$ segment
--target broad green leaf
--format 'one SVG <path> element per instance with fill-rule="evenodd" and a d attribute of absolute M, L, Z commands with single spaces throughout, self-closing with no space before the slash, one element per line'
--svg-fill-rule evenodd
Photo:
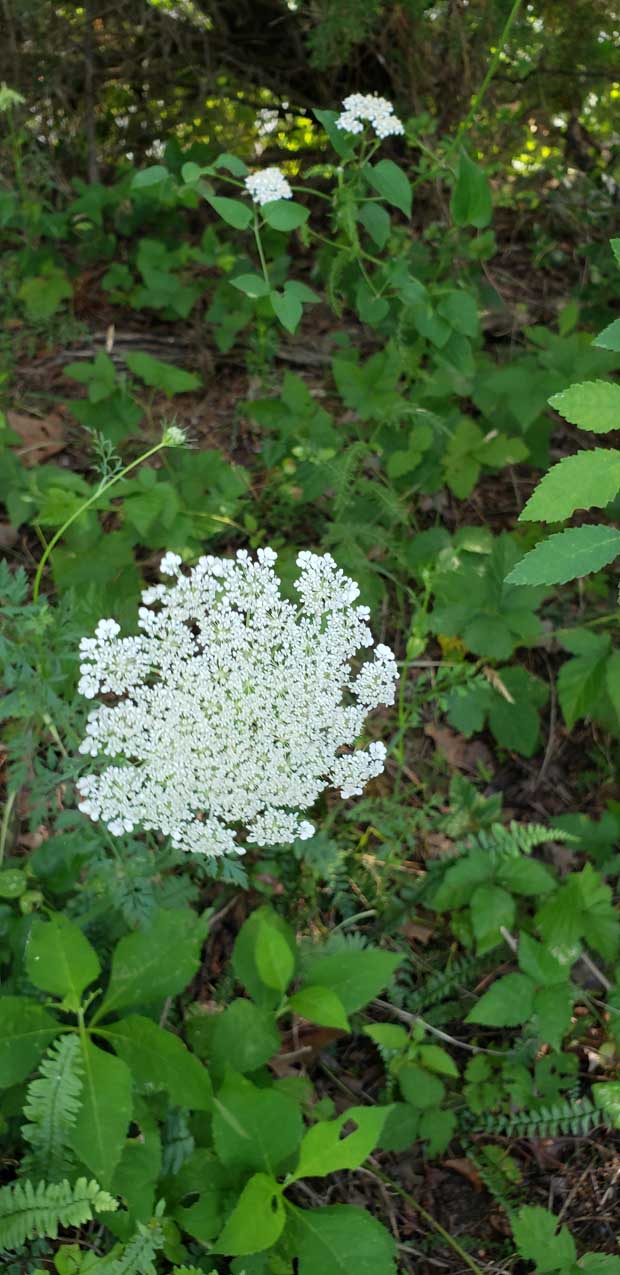
<path fill-rule="evenodd" d="M 281 1041 L 273 1020 L 273 1014 L 260 1009 L 249 1000 L 236 999 L 222 1012 L 211 1016 L 207 1057 L 210 1065 L 221 1074 L 234 1057 L 235 1069 L 242 1073 L 252 1072 L 262 1066 L 279 1051 Z"/>
<path fill-rule="evenodd" d="M 605 664 L 605 682 L 606 688 L 617 716 L 620 720 L 620 650 L 615 649 L 610 655 Z"/>
<path fill-rule="evenodd" d="M 235 229 L 244 230 L 251 224 L 253 217 L 253 212 L 250 207 L 238 200 L 206 194 L 205 197 L 207 201 L 217 214 L 224 221 Z"/>
<path fill-rule="evenodd" d="M 573 998 L 571 986 L 567 981 L 560 985 L 540 988 L 535 992 L 532 1023 L 534 1030 L 541 1040 L 556 1050 L 561 1050 L 563 1039 L 570 1026 L 572 1014 Z"/>
<path fill-rule="evenodd" d="M 559 960 L 574 961 L 580 953 L 580 939 L 585 939 L 587 943 L 607 959 L 615 958 L 620 940 L 620 923 L 614 906 L 611 889 L 601 878 L 589 862 L 580 872 L 571 874 L 551 897 L 539 910 L 536 916 L 536 924 L 544 941 Z"/>
<path fill-rule="evenodd" d="M 382 1150 L 400 1152 L 410 1147 L 417 1137 L 421 1113 L 408 1103 L 402 1102 L 395 1102 L 388 1108 L 385 1121 L 378 1144 Z"/>
<path fill-rule="evenodd" d="M 256 937 L 255 956 L 256 968 L 261 980 L 267 987 L 275 989 L 281 993 L 285 991 L 293 975 L 295 967 L 295 957 L 286 939 L 275 926 L 271 924 L 268 915 L 263 914 L 260 918 Z"/>
<path fill-rule="evenodd" d="M 374 948 L 367 948 L 360 951 L 344 951 L 325 956 L 310 957 L 306 970 L 309 984 L 331 988 L 338 996 L 347 1014 L 356 1012 L 374 998 L 390 981 L 395 971 L 402 962 L 402 955 L 387 952 Z"/>
<path fill-rule="evenodd" d="M 363 1028 L 364 1034 L 368 1036 L 383 1050 L 400 1052 L 406 1048 L 409 1042 L 409 1032 L 402 1026 L 389 1023 L 372 1023 Z"/>
<path fill-rule="evenodd" d="M 516 905 L 510 893 L 498 885 L 490 883 L 483 883 L 476 888 L 471 898 L 471 908 L 472 926 L 478 949 L 481 953 L 487 951 L 501 941 L 500 927 L 511 928 L 515 919 Z"/>
<path fill-rule="evenodd" d="M 418 1129 L 418 1136 L 427 1141 L 426 1154 L 433 1157 L 443 1153 L 446 1149 L 454 1134 L 457 1122 L 455 1112 L 444 1109 L 429 1108 L 421 1113 Z"/>
<path fill-rule="evenodd" d="M 232 964 L 236 976 L 249 993 L 256 1004 L 264 1008 L 276 1007 L 280 998 L 278 991 L 265 985 L 259 974 L 256 959 L 256 951 L 257 937 L 265 920 L 272 928 L 276 928 L 285 939 L 294 958 L 296 950 L 295 935 L 285 921 L 270 906 L 264 906 L 251 913 L 241 928 L 234 945 L 232 957 Z"/>
<path fill-rule="evenodd" d="M 563 583 L 586 575 L 607 565 L 620 554 L 620 532 L 602 525 L 586 526 L 567 529 L 546 539 L 525 555 L 506 577 L 506 582 L 515 585 L 547 585 Z"/>
<path fill-rule="evenodd" d="M 308 220 L 309 212 L 306 208 L 296 202 L 285 200 L 277 200 L 264 203 L 261 208 L 261 214 L 268 225 L 275 230 L 282 232 L 288 232 L 298 228 Z"/>
<path fill-rule="evenodd" d="M 521 973 L 511 973 L 495 981 L 465 1018 L 467 1022 L 499 1027 L 520 1025 L 528 1020 L 532 1012 L 534 993 L 534 984 L 530 978 Z"/>
<path fill-rule="evenodd" d="M 138 1083 L 157 1089 L 166 1088 L 174 1105 L 195 1110 L 210 1110 L 212 1105 L 212 1088 L 207 1069 L 172 1032 L 164 1030 L 150 1019 L 137 1015 L 132 1015 L 110 1025 L 100 1031 L 127 1065 Z"/>
<path fill-rule="evenodd" d="M 102 1051 L 87 1038 L 83 1043 L 82 1054 L 84 1066 L 82 1104 L 70 1136 L 70 1142 L 80 1159 L 102 1185 L 108 1187 L 121 1156 L 132 1114 L 132 1080 L 130 1070 L 121 1059 Z"/>
<path fill-rule="evenodd" d="M 237 156 L 227 152 L 223 152 L 213 161 L 212 166 L 215 170 L 222 168 L 229 172 L 236 177 L 243 177 L 248 173 L 248 169 L 245 163 Z"/>
<path fill-rule="evenodd" d="M 620 428 L 620 384 L 596 380 L 573 385 L 550 398 L 548 403 L 565 419 L 581 428 L 598 433 L 605 433 Z"/>
<path fill-rule="evenodd" d="M 617 319 L 607 326 L 592 342 L 593 346 L 609 350 L 615 352 L 620 352 L 620 319 Z"/>
<path fill-rule="evenodd" d="M 122 938 L 114 950 L 109 985 L 102 1004 L 94 1017 L 98 1021 L 104 1016 L 120 1009 L 151 1004 L 177 994 L 185 989 L 198 968 L 203 931 L 199 918 L 188 909 L 180 910 L 157 911 L 147 927 Z"/>
<path fill-rule="evenodd" d="M 312 304 L 320 303 L 320 296 L 306 284 L 301 281 L 288 279 L 285 285 L 286 293 L 294 296 L 303 303 Z"/>
<path fill-rule="evenodd" d="M 561 521 L 571 516 L 577 509 L 604 508 L 617 494 L 620 489 L 620 451 L 598 448 L 591 451 L 582 451 L 565 458 L 551 468 L 541 480 L 520 515 L 520 520 Z"/>
<path fill-rule="evenodd" d="M 587 1253 L 580 1260 L 577 1270 L 585 1275 L 620 1275 L 620 1257 L 596 1253 Z"/>
<path fill-rule="evenodd" d="M 489 224 L 492 214 L 492 199 L 490 185 L 486 174 L 468 155 L 463 149 L 460 155 L 456 183 L 453 190 L 450 205 L 452 218 L 456 225 L 462 227 L 470 225 L 482 230 Z"/>
<path fill-rule="evenodd" d="M 609 643 L 602 640 L 598 649 L 587 655 L 580 655 L 566 661 L 560 668 L 557 679 L 558 697 L 563 716 L 569 729 L 573 727 L 577 721 L 590 715 L 605 685 L 609 647 Z"/>
<path fill-rule="evenodd" d="M 259 1088 L 240 1075 L 231 1072 L 214 1099 L 213 1134 L 215 1147 L 220 1160 L 230 1168 L 276 1174 L 298 1147 L 302 1133 L 302 1121 L 299 1106 L 292 1098 L 272 1088 Z"/>
<path fill-rule="evenodd" d="M 228 1219 L 221 1234 L 214 1244 L 215 1251 L 229 1256 L 244 1255 L 260 1252 L 276 1243 L 284 1227 L 286 1221 L 281 1188 L 275 1179 L 268 1174 L 258 1173 L 251 1178 L 244 1188 L 231 1215 Z"/>
<path fill-rule="evenodd" d="M 407 1063 L 398 1070 L 398 1080 L 403 1097 L 416 1109 L 423 1109 L 438 1106 L 441 1102 L 445 1094 L 445 1086 L 439 1078 L 415 1063 Z"/>
<path fill-rule="evenodd" d="M 60 912 L 47 922 L 38 918 L 34 920 L 26 948 L 25 962 L 29 977 L 36 986 L 61 998 L 67 997 L 67 1004 L 74 1010 L 78 1010 L 83 990 L 99 976 L 100 965 L 96 952 L 79 927 Z"/>
<path fill-rule="evenodd" d="M 148 385 L 161 390 L 168 396 L 191 391 L 200 387 L 202 382 L 200 377 L 143 352 L 126 354 L 126 362 L 131 371 Z"/>
<path fill-rule="evenodd" d="M 295 1221 L 297 1237 L 295 1245 L 299 1266 L 299 1275 L 351 1275 L 396 1275 L 396 1245 L 391 1235 L 368 1211 L 348 1205 L 334 1205 L 310 1210 L 295 1210 Z"/>
<path fill-rule="evenodd" d="M 498 882 L 513 894 L 528 896 L 537 896 L 546 894 L 555 888 L 556 883 L 554 877 L 546 866 L 537 860 L 522 857 L 506 860 L 500 864 L 497 876 Z"/>
<path fill-rule="evenodd" d="M 331 988 L 317 985 L 304 987 L 289 998 L 287 1006 L 297 1014 L 311 1022 L 323 1026 L 350 1031 L 349 1023 L 341 1000 Z"/>
<path fill-rule="evenodd" d="M 358 219 L 378 247 L 383 250 L 390 234 L 391 226 L 390 217 L 386 209 L 380 204 L 376 202 L 369 202 L 362 205 L 358 213 Z"/>
<path fill-rule="evenodd" d="M 362 171 L 373 187 L 388 203 L 402 211 L 406 217 L 411 217 L 412 195 L 412 189 L 408 178 L 404 171 L 391 160 L 384 159 L 373 165 L 366 165 Z"/>
<path fill-rule="evenodd" d="M 317 1123 L 306 1132 L 301 1144 L 298 1163 L 291 1180 L 295 1181 L 305 1177 L 319 1177 L 347 1169 L 355 1169 L 361 1166 L 378 1143 L 385 1119 L 389 1108 L 373 1107 L 351 1107 L 335 1120 Z M 355 1126 L 351 1132 L 342 1132 L 349 1123 Z"/>
<path fill-rule="evenodd" d="M 152 165 L 143 170 L 136 172 L 132 180 L 131 185 L 131 190 L 141 189 L 145 189 L 159 185 L 170 177 L 169 170 L 162 165 Z"/>
<path fill-rule="evenodd" d="M 287 289 L 280 291 L 272 289 L 269 295 L 274 312 L 282 325 L 289 333 L 294 333 L 302 316 L 303 310 L 302 304 L 297 295 Z"/>
<path fill-rule="evenodd" d="M 314 109 L 312 113 L 324 129 L 336 153 L 343 159 L 350 159 L 355 154 L 355 137 L 338 128 L 336 122 L 339 112 Z"/>
<path fill-rule="evenodd" d="M 19 299 L 23 302 L 28 317 L 36 322 L 48 319 L 58 310 L 63 300 L 70 298 L 73 294 L 73 289 L 65 272 L 57 267 L 50 267 L 44 274 L 27 278 L 21 285 L 17 294 Z"/>
<path fill-rule="evenodd" d="M 60 1025 L 43 1007 L 30 998 L 15 996 L 2 996 L 0 1002 L 0 1088 L 8 1088 L 22 1081 L 33 1071 L 49 1044 L 58 1033 Z"/>
<path fill-rule="evenodd" d="M 574 1242 L 567 1227 L 563 1226 L 557 1231 L 558 1223 L 556 1217 L 549 1211 L 539 1206 L 523 1206 L 512 1223 L 514 1239 L 521 1256 L 534 1263 L 538 1272 L 542 1275 L 552 1271 L 565 1272 L 576 1262 L 576 1250 Z"/>
<path fill-rule="evenodd" d="M 263 297 L 269 293 L 270 289 L 269 285 L 263 277 L 257 274 L 251 274 L 247 273 L 230 280 L 231 285 L 252 299 Z"/>
<path fill-rule="evenodd" d="M 121 1224 L 126 1220 L 128 1233 L 127 1238 L 133 1233 L 136 1221 L 146 1223 L 152 1218 L 155 1202 L 155 1186 L 161 1171 L 161 1141 L 157 1127 L 153 1121 L 153 1125 L 147 1128 L 141 1127 L 140 1135 L 126 1140 L 111 1183 L 113 1194 L 121 1196 L 132 1217 L 125 1219 L 123 1213 L 113 1220 L 117 1224 L 120 1217 Z"/>
<path fill-rule="evenodd" d="M 445 1075 L 454 1078 L 458 1078 L 459 1074 L 457 1066 L 446 1050 L 434 1044 L 420 1046 L 417 1052 L 417 1056 L 420 1062 L 426 1069 L 441 1075 Z"/>

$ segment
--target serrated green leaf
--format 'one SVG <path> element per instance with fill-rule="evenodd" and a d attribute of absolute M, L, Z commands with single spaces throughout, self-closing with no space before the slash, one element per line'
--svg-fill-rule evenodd
<path fill-rule="evenodd" d="M 509 892 L 499 886 L 491 883 L 483 883 L 474 890 L 471 899 L 471 910 L 472 926 L 477 945 L 477 950 L 482 953 L 488 950 L 501 941 L 501 927 L 510 929 L 515 921 L 516 903 Z"/>
<path fill-rule="evenodd" d="M 557 1231 L 558 1222 L 555 1216 L 547 1210 L 539 1206 L 523 1206 L 512 1223 L 514 1239 L 521 1256 L 534 1263 L 538 1272 L 542 1275 L 552 1271 L 567 1272 L 576 1261 L 576 1250 L 574 1242 L 567 1227 L 563 1226 Z"/>
<path fill-rule="evenodd" d="M 553 987 L 566 981 L 571 967 L 560 960 L 542 944 L 526 933 L 522 931 L 519 938 L 518 955 L 519 966 L 522 972 L 529 976 L 536 985 L 543 987 Z"/>
<path fill-rule="evenodd" d="M 542 585 L 561 584 L 586 575 L 607 565 L 620 554 L 620 532 L 602 525 L 570 528 L 548 538 L 525 555 L 506 577 L 506 582 L 515 585 Z"/>
<path fill-rule="evenodd" d="M 398 1080 L 402 1094 L 408 1103 L 416 1109 L 423 1109 L 439 1106 L 445 1094 L 445 1086 L 438 1076 L 431 1073 L 415 1063 L 407 1063 L 398 1070 Z"/>
<path fill-rule="evenodd" d="M 620 385 L 599 380 L 574 384 L 550 398 L 548 403 L 565 419 L 581 428 L 598 433 L 604 433 L 620 428 Z"/>
<path fill-rule="evenodd" d="M 620 352 L 620 319 L 617 319 L 607 326 L 592 342 L 593 346 L 609 350 L 615 352 Z"/>
<path fill-rule="evenodd" d="M 532 1013 L 534 993 L 534 984 L 527 975 L 516 973 L 511 973 L 495 981 L 466 1017 L 465 1021 L 492 1026 L 517 1026 L 527 1021 Z"/>
<path fill-rule="evenodd" d="M 222 1073 L 233 1057 L 236 1069 L 241 1073 L 254 1072 L 276 1054 L 280 1047 L 280 1037 L 274 1023 L 273 1014 L 260 1009 L 249 1000 L 236 999 L 222 1012 L 211 1016 L 207 1055 L 209 1066 Z"/>
<path fill-rule="evenodd" d="M 582 451 L 567 457 L 552 467 L 539 483 L 520 515 L 520 520 L 535 520 L 553 522 L 561 521 L 571 516 L 577 509 L 604 508 L 617 494 L 620 489 L 620 452 L 609 449 L 598 448 L 591 451 Z"/>

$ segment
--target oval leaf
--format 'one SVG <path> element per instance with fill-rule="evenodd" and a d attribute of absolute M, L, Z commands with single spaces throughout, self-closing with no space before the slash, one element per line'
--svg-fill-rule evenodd
<path fill-rule="evenodd" d="M 565 458 L 551 468 L 540 482 L 525 506 L 519 520 L 537 520 L 555 522 L 568 518 L 578 509 L 603 508 L 614 498 L 620 489 L 620 452 L 602 448 L 598 448 L 591 451 L 582 451 Z"/>
<path fill-rule="evenodd" d="M 99 976 L 100 965 L 96 952 L 79 927 L 61 913 L 46 922 L 39 919 L 34 920 L 26 950 L 26 967 L 29 976 L 34 985 L 57 996 L 70 998 L 72 1007 L 77 1009 L 83 990 Z"/>
<path fill-rule="evenodd" d="M 383 159 L 373 166 L 369 165 L 364 167 L 363 172 L 375 190 L 390 204 L 402 211 L 406 217 L 410 217 L 412 204 L 412 190 L 409 180 L 403 170 L 391 160 Z"/>
<path fill-rule="evenodd" d="M 582 383 L 578 383 L 551 397 L 548 402 L 564 419 L 584 429 L 598 433 L 604 433 L 620 428 L 620 385 L 610 382 L 597 380 Z"/>
<path fill-rule="evenodd" d="M 607 565 L 620 554 L 620 532 L 601 525 L 571 528 L 550 537 L 525 555 L 506 577 L 506 582 L 515 585 L 548 585 L 567 582 L 598 570 Z"/>

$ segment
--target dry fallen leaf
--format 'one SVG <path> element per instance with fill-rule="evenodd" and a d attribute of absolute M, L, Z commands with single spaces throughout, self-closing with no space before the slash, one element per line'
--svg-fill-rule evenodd
<path fill-rule="evenodd" d="M 16 448 L 17 454 L 26 468 L 43 462 L 53 455 L 63 450 L 65 445 L 63 424 L 58 416 L 37 417 L 9 410 L 7 416 L 9 427 L 23 439 L 23 446 Z"/>
<path fill-rule="evenodd" d="M 429 723 L 424 728 L 424 733 L 433 740 L 439 752 L 443 755 L 450 766 L 473 773 L 477 773 L 480 764 L 492 770 L 492 755 L 484 743 L 475 740 L 469 741 L 446 726 L 439 726 Z"/>

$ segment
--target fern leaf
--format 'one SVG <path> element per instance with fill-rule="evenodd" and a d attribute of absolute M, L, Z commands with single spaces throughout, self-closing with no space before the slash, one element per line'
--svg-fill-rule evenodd
<path fill-rule="evenodd" d="M 149 1225 L 138 1223 L 138 1230 L 131 1240 L 124 1246 L 120 1255 L 110 1255 L 101 1266 L 101 1275 L 156 1275 L 154 1260 L 156 1253 L 164 1245 L 164 1235 L 162 1229 L 154 1219 Z"/>
<path fill-rule="evenodd" d="M 82 1176 L 72 1187 L 67 1180 L 60 1183 L 49 1183 L 42 1181 L 34 1185 L 28 1180 L 0 1188 L 0 1251 L 17 1248 L 27 1240 L 39 1237 L 56 1239 L 59 1227 L 75 1227 L 93 1219 L 93 1212 L 115 1211 L 118 1203 L 93 1180 L 89 1181 Z"/>
<path fill-rule="evenodd" d="M 41 1062 L 38 1076 L 28 1085 L 24 1114 L 30 1122 L 21 1127 L 24 1139 L 31 1144 L 32 1150 L 24 1159 L 21 1172 L 25 1175 L 38 1173 L 51 1182 L 59 1182 L 70 1175 L 75 1165 L 75 1159 L 68 1147 L 68 1135 L 74 1124 L 81 1105 L 82 1067 L 79 1040 L 76 1035 L 66 1035 L 52 1045 Z"/>

